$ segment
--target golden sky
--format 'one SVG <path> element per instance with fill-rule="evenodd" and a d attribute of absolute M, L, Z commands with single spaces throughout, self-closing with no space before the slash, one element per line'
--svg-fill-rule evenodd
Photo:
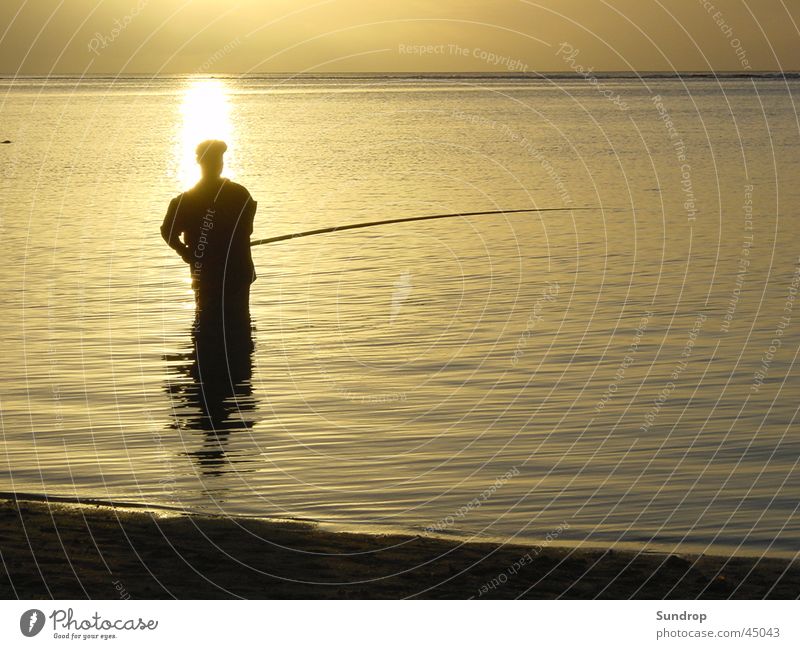
<path fill-rule="evenodd" d="M 800 0 L 203 0 L 1 0 L 0 5 L 0 73 L 8 74 L 112 73 L 405 72 L 446 72 L 567 71 L 579 65 L 599 71 L 746 70 L 800 70 Z"/>

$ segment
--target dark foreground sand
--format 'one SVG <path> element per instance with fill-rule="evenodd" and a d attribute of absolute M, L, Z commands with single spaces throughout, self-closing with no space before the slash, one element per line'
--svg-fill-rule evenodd
<path fill-rule="evenodd" d="M 430 538 L 333 533 L 308 524 L 176 515 L 103 506 L 0 500 L 0 598 L 43 598 L 265 598 L 557 598 L 797 598 L 800 594 L 800 564 L 771 559 L 675 556 L 547 547 L 538 551 L 533 547 L 459 542 Z"/>

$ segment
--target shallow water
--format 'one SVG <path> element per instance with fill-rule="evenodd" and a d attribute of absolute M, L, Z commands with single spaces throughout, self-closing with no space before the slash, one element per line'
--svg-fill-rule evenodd
<path fill-rule="evenodd" d="M 583 80 L 190 78 L 0 79 L 0 146 L 4 306 L 0 490 L 161 504 L 214 513 L 312 518 L 347 528 L 386 529 L 536 541 L 792 555 L 799 551 L 797 398 L 800 310 L 793 301 L 798 283 L 798 120 L 793 101 L 799 82 L 762 79 L 600 79 L 600 87 L 624 100 L 615 104 Z M 501 209 L 589 207 L 593 209 L 452 219 L 345 232 L 254 248 L 259 278 L 252 291 L 253 342 L 218 376 L 198 381 L 191 340 L 192 298 L 186 270 L 157 233 L 169 198 L 193 183 L 192 147 L 201 139 L 217 136 L 230 143 L 227 174 L 248 187 L 259 204 L 255 238 L 337 224 L 425 214 Z"/>

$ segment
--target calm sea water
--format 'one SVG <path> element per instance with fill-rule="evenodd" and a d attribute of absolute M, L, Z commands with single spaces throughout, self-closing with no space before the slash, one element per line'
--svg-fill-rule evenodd
<path fill-rule="evenodd" d="M 800 550 L 798 405 L 800 332 L 798 211 L 800 183 L 797 81 L 761 79 L 631 79 L 569 80 L 344 78 L 0 79 L 0 145 L 3 309 L 2 329 L 0 491 L 152 503 L 217 514 L 311 518 L 342 527 L 535 541 L 670 549 L 793 555 Z M 588 207 L 592 209 L 464 218 L 343 232 L 253 249 L 259 278 L 252 292 L 253 348 L 235 361 L 236 370 L 199 381 L 191 352 L 192 297 L 185 268 L 157 232 L 169 199 L 194 181 L 192 148 L 206 137 L 224 137 L 230 145 L 226 174 L 247 186 L 259 204 L 254 237 L 264 237 L 330 225 L 415 215 L 499 209 Z"/>

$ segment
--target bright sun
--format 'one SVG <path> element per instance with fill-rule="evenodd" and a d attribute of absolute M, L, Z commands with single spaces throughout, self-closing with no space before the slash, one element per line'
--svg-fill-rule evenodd
<path fill-rule="evenodd" d="M 225 167 L 224 176 L 232 179 L 236 176 L 234 131 L 230 114 L 230 106 L 227 96 L 227 88 L 223 81 L 216 79 L 196 79 L 191 81 L 185 91 L 181 108 L 182 124 L 181 133 L 177 143 L 178 179 L 184 189 L 191 187 L 200 179 L 199 169 L 195 157 L 195 149 L 200 142 L 209 139 L 223 139 L 228 145 L 228 151 L 225 156 Z"/>

